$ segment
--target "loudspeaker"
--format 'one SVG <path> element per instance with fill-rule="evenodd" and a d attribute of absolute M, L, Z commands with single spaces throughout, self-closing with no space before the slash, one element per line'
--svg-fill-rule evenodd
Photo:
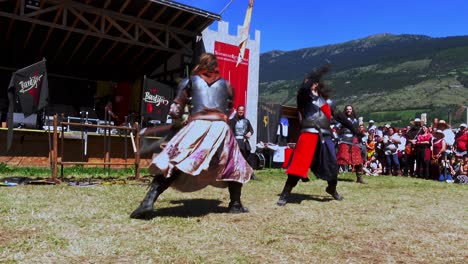
<path fill-rule="evenodd" d="M 23 128 L 36 129 L 40 127 L 40 120 L 37 120 L 41 117 L 36 114 L 33 114 L 25 118 L 24 114 L 22 113 L 13 113 L 13 124 L 14 128 L 19 128 L 17 127 Z"/>

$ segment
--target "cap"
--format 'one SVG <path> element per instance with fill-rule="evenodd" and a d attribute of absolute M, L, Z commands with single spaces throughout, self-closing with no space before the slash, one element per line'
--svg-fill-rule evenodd
<path fill-rule="evenodd" d="M 385 124 L 386 129 L 387 128 L 390 128 L 390 125 L 389 124 Z"/>
<path fill-rule="evenodd" d="M 421 119 L 420 118 L 416 118 L 415 117 L 414 122 L 421 122 Z"/>
<path fill-rule="evenodd" d="M 466 128 L 468 126 L 464 123 L 463 123 L 459 125 L 461 126 L 459 127 L 463 127 Z"/>
<path fill-rule="evenodd" d="M 369 123 L 374 123 L 374 120 L 369 120 Z"/>

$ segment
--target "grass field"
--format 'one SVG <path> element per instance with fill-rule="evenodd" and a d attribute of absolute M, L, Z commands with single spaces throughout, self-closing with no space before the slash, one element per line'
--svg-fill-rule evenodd
<path fill-rule="evenodd" d="M 126 184 L 103 184 L 85 187 L 76 187 L 65 184 L 39 186 L 35 185 L 23 185 L 15 187 L 0 187 L 0 262 L 5 263 L 468 263 L 468 216 L 466 203 L 468 196 L 466 186 L 404 177 L 366 177 L 367 185 L 356 184 L 354 174 L 341 174 L 338 189 L 346 199 L 342 201 L 334 201 L 325 192 L 326 182 L 318 180 L 299 184 L 293 191 L 291 202 L 284 207 L 275 206 L 286 177 L 280 168 L 256 171 L 258 180 L 247 183 L 243 190 L 243 204 L 250 208 L 251 213 L 234 215 L 225 213 L 229 198 L 227 190 L 208 187 L 201 191 L 193 193 L 181 193 L 171 189 L 165 192 L 156 203 L 157 217 L 149 221 L 129 219 L 129 215 L 146 193 L 146 184 L 131 181 Z"/>

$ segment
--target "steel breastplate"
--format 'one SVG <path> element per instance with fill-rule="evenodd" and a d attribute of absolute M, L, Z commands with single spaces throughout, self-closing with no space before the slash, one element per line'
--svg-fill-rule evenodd
<path fill-rule="evenodd" d="M 228 91 L 228 86 L 227 82 L 223 79 L 218 80 L 210 86 L 200 77 L 195 75 L 191 77 L 192 85 L 191 114 L 211 109 L 216 109 L 228 115 L 229 110 L 228 107 L 231 97 Z"/>
<path fill-rule="evenodd" d="M 241 119 L 237 121 L 234 128 L 234 132 L 236 139 L 242 139 L 246 133 L 248 127 L 247 124 L 247 120 L 245 119 Z"/>
<path fill-rule="evenodd" d="M 311 96 L 312 100 L 307 101 L 304 106 L 304 116 L 302 122 L 302 126 L 303 130 L 311 128 L 320 129 L 330 129 L 330 121 L 323 111 L 322 112 L 321 107 L 327 103 L 322 97 L 316 96 Z"/>
<path fill-rule="evenodd" d="M 354 135 L 353 133 L 349 128 L 342 126 L 340 130 L 339 131 L 340 143 L 348 143 L 353 144 Z M 352 126 L 356 126 L 357 123 L 358 125 L 358 121 L 355 119 L 348 118 L 348 120 L 354 125 Z"/>

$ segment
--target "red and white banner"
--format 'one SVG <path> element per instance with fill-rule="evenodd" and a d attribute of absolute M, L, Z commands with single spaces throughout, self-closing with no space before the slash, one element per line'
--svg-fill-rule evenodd
<path fill-rule="evenodd" d="M 233 106 L 235 110 L 239 105 L 246 105 L 248 78 L 249 54 L 249 49 L 246 49 L 241 63 L 236 67 L 238 59 L 239 53 L 239 47 L 225 43 L 216 41 L 214 45 L 214 53 L 218 60 L 218 64 L 221 76 L 230 82 L 234 88 L 235 93 L 234 104 Z"/>

